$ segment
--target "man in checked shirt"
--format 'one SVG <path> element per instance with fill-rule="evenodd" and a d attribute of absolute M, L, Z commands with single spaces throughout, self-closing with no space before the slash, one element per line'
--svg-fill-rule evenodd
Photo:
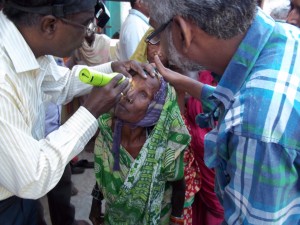
<path fill-rule="evenodd" d="M 211 124 L 213 129 L 205 137 L 205 164 L 216 171 L 216 192 L 224 208 L 224 219 L 223 224 L 279 224 L 299 224 L 300 220 L 299 206 L 300 202 L 299 176 L 300 172 L 300 131 L 298 123 L 300 119 L 300 47 L 300 29 L 287 23 L 277 23 L 260 9 L 253 0 L 205 0 L 201 1 L 193 0 L 148 0 L 150 14 L 155 30 L 147 39 L 159 38 L 169 57 L 169 62 L 184 70 L 199 70 L 201 65 L 218 75 L 219 81 L 216 87 L 204 85 L 190 78 L 174 72 L 163 67 L 157 56 L 155 60 L 158 70 L 176 88 L 183 90 L 202 101 L 203 105 L 211 109 L 210 113 L 195 117 L 199 124 Z M 291 1 L 295 9 L 297 1 Z M 218 123 L 214 124 L 215 117 L 219 118 Z"/>

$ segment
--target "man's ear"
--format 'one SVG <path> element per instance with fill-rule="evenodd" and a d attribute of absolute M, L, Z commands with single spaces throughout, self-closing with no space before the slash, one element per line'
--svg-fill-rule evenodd
<path fill-rule="evenodd" d="M 135 5 L 139 5 L 139 7 L 142 1 L 140 0 L 136 0 L 135 3 Z"/>
<path fill-rule="evenodd" d="M 58 29 L 58 19 L 55 17 L 51 15 L 47 15 L 47 16 L 42 17 L 40 25 L 40 30 L 45 38 L 48 39 L 52 39 L 56 33 L 56 32 Z"/>
<path fill-rule="evenodd" d="M 182 48 L 182 49 L 179 50 L 183 52 L 183 53 L 187 53 L 188 52 L 191 45 L 192 41 L 194 37 L 193 32 L 193 27 L 190 22 L 180 16 L 175 16 L 172 21 L 173 25 L 173 27 L 171 23 L 172 29 L 172 35 L 175 46 Z"/>

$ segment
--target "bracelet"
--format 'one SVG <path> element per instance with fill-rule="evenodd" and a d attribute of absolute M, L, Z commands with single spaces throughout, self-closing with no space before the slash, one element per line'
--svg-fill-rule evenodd
<path fill-rule="evenodd" d="M 176 217 L 172 215 L 171 214 L 170 219 L 171 224 L 183 225 L 184 224 L 184 220 L 183 216 L 179 217 Z"/>

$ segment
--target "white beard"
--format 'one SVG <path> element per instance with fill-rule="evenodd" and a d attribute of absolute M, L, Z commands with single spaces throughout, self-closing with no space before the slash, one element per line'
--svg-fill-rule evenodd
<path fill-rule="evenodd" d="M 170 66 L 171 65 L 173 65 L 179 68 L 184 71 L 198 71 L 205 70 L 205 68 L 197 63 L 190 60 L 182 56 L 176 49 L 173 43 L 172 36 L 171 32 L 167 32 L 167 44 L 168 42 L 167 50 L 167 54 Z"/>

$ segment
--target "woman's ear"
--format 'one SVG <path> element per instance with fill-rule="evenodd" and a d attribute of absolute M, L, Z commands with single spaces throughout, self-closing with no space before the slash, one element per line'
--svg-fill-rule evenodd
<path fill-rule="evenodd" d="M 58 19 L 55 17 L 51 15 L 47 15 L 47 16 L 42 17 L 40 25 L 40 30 L 45 38 L 48 39 L 52 39 L 56 33 L 58 29 Z"/>
<path fill-rule="evenodd" d="M 174 44 L 177 49 L 178 50 L 183 53 L 188 53 L 190 47 L 194 37 L 193 32 L 192 26 L 191 22 L 187 20 L 180 16 L 175 16 L 173 19 L 173 26 L 171 23 L 172 28 L 171 28 L 173 40 Z"/>

